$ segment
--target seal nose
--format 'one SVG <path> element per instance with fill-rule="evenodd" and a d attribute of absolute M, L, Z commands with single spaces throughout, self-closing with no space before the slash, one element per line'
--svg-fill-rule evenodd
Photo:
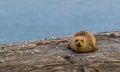
<path fill-rule="evenodd" d="M 77 43 L 77 47 L 81 47 L 81 44 L 79 43 Z"/>

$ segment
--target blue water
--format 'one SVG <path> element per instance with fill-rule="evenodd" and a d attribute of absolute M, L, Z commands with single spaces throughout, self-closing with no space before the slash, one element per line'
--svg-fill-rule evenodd
<path fill-rule="evenodd" d="M 82 30 L 88 30 L 93 33 L 95 32 L 99 32 L 115 30 L 120 30 L 120 0 L 0 0 L 0 44 L 11 43 L 26 41 L 43 39 L 45 38 L 56 37 L 67 36 L 72 34 L 77 31 Z"/>

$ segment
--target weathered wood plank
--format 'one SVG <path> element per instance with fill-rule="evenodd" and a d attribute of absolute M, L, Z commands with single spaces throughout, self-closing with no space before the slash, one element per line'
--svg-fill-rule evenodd
<path fill-rule="evenodd" d="M 112 31 L 114 32 L 110 32 L 96 33 L 95 35 L 97 39 L 97 45 L 101 47 L 97 50 L 97 51 L 89 53 L 77 53 L 67 48 L 67 45 L 69 37 L 56 38 L 52 38 L 48 39 L 35 41 L 27 42 L 12 44 L 8 44 L 0 45 L 0 72 L 119 72 L 120 70 L 120 31 Z"/>

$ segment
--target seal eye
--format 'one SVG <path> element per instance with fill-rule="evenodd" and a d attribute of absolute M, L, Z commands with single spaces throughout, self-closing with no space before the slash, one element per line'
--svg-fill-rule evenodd
<path fill-rule="evenodd" d="M 76 39 L 75 42 L 78 42 L 78 39 Z"/>
<path fill-rule="evenodd" d="M 82 39 L 81 42 L 84 42 Z"/>

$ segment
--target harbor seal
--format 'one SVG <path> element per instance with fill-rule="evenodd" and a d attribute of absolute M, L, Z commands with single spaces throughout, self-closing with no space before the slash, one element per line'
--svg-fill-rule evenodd
<path fill-rule="evenodd" d="M 94 35 L 93 35 L 89 32 L 85 30 L 80 30 L 82 31 L 77 32 L 72 36 L 71 36 L 68 44 L 69 48 L 70 48 L 77 52 L 90 52 L 94 51 L 98 49 L 98 46 L 96 46 L 96 39 Z"/>

